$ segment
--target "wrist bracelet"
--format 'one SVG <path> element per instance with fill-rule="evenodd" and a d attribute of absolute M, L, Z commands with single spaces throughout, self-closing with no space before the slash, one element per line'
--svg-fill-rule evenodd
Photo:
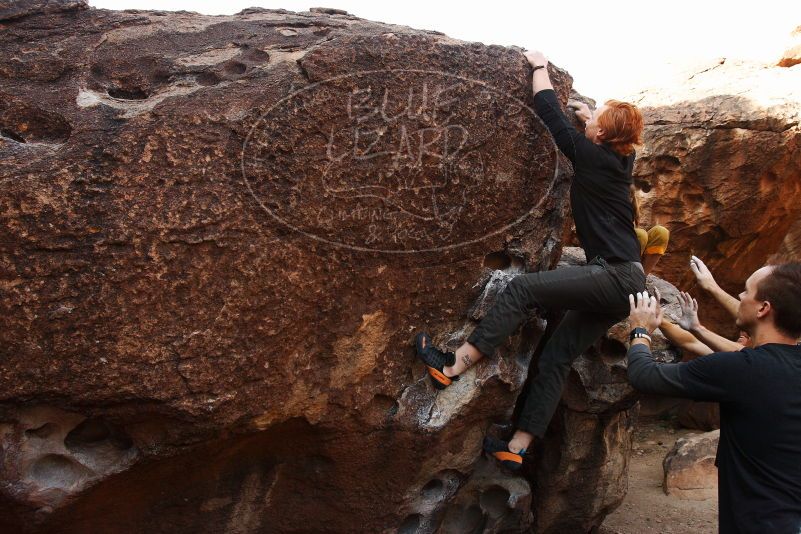
<path fill-rule="evenodd" d="M 639 333 L 632 335 L 631 341 L 633 341 L 636 339 L 643 339 L 647 340 L 650 344 L 652 341 L 651 337 L 647 334 Z"/>
<path fill-rule="evenodd" d="M 652 341 L 650 336 L 648 334 L 648 329 L 641 327 L 635 327 L 630 333 L 629 338 L 630 342 L 637 338 L 647 339 L 650 343 Z"/>
<path fill-rule="evenodd" d="M 537 66 L 533 66 L 533 71 L 537 71 L 535 70 L 546 68 L 546 66 L 544 65 L 535 65 Z"/>

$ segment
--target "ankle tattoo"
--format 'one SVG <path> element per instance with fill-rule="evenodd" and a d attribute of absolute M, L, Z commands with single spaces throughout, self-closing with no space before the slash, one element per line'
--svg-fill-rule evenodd
<path fill-rule="evenodd" d="M 470 367 L 472 364 L 473 363 L 469 356 L 467 354 L 463 354 L 465 355 L 462 355 L 462 361 L 465 365 L 466 367 Z"/>

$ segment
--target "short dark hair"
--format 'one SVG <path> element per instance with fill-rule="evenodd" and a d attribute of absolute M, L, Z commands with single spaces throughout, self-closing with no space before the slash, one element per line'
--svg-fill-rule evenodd
<path fill-rule="evenodd" d="M 801 263 L 795 262 L 772 266 L 771 272 L 757 285 L 756 300 L 770 302 L 774 315 L 774 322 L 777 329 L 783 333 L 796 338 L 801 337 Z"/>

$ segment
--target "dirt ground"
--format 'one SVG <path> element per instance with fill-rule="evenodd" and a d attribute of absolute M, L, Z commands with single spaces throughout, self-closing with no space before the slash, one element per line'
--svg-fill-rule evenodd
<path fill-rule="evenodd" d="M 625 500 L 617 510 L 608 516 L 600 530 L 601 534 L 717 534 L 717 498 L 701 501 L 682 500 L 665 494 L 662 489 L 663 468 L 662 461 L 677 439 L 700 431 L 681 429 L 676 430 L 670 421 L 651 419 L 641 419 L 634 435 L 634 450 L 629 471 L 629 489 Z"/>

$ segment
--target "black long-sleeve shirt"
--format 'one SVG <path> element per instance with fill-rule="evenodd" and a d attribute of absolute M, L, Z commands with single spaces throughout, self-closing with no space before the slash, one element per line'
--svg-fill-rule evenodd
<path fill-rule="evenodd" d="M 721 534 L 744 533 L 799 534 L 801 530 L 801 347 L 796 345 L 766 344 L 754 349 L 744 349 L 738 352 L 718 353 L 679 364 L 660 364 L 653 361 L 649 349 L 643 344 L 635 344 L 628 350 L 628 378 L 636 389 L 651 393 L 720 403 L 721 431 L 716 461 L 719 479 L 719 521 Z"/>
<path fill-rule="evenodd" d="M 605 144 L 595 144 L 575 129 L 562 112 L 554 91 L 548 89 L 537 92 L 534 97 L 535 110 L 553 136 L 558 147 L 573 162 L 574 174 L 570 192 L 571 207 L 578 238 L 588 260 L 599 256 L 610 262 L 621 261 L 640 262 L 640 250 L 633 224 L 634 217 L 630 194 L 634 154 L 622 157 Z"/>

